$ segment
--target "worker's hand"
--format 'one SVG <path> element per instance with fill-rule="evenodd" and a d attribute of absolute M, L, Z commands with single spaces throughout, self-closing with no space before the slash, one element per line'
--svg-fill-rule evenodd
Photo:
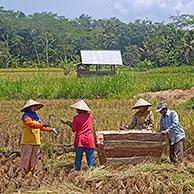
<path fill-rule="evenodd" d="M 125 127 L 121 126 L 118 128 L 121 130 L 125 130 Z"/>
<path fill-rule="evenodd" d="M 71 127 L 72 126 L 72 122 L 69 120 L 61 119 L 60 121 L 65 124 L 66 124 Z"/>
<path fill-rule="evenodd" d="M 68 120 L 61 118 L 60 121 L 65 124 L 66 124 L 66 121 Z"/>
<path fill-rule="evenodd" d="M 43 127 L 49 127 L 49 123 L 47 122 L 43 122 Z"/>
<path fill-rule="evenodd" d="M 57 135 L 58 136 L 59 135 L 59 131 L 55 128 L 51 128 L 51 131 Z"/>
<path fill-rule="evenodd" d="M 67 140 L 68 138 L 66 134 L 64 134 L 63 137 L 64 140 Z"/>
<path fill-rule="evenodd" d="M 162 131 L 161 132 L 162 135 L 167 135 L 168 133 L 168 131 L 166 130 L 164 130 Z"/>

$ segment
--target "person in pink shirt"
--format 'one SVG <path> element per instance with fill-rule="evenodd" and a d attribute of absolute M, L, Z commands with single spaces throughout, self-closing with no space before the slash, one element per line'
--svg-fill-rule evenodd
<path fill-rule="evenodd" d="M 82 99 L 69 107 L 75 108 L 78 114 L 74 116 L 73 121 L 66 120 L 62 118 L 61 121 L 65 124 L 66 124 L 72 128 L 72 130 L 75 134 L 74 146 L 75 150 L 75 163 L 74 161 L 75 170 L 80 170 L 82 161 L 83 154 L 84 150 L 86 152 L 86 156 L 87 162 L 89 168 L 93 167 L 94 161 L 94 150 L 95 146 L 94 142 L 94 138 L 92 134 L 93 119 L 90 108 L 88 106 Z"/>

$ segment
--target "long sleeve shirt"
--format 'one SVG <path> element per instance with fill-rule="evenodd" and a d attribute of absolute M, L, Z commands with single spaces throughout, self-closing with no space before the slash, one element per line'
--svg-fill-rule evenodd
<path fill-rule="evenodd" d="M 75 132 L 75 136 L 74 147 L 79 146 L 77 147 L 88 148 L 95 148 L 94 141 L 94 140 L 91 129 L 92 129 L 93 122 L 93 118 L 91 114 L 89 113 L 80 113 L 73 118 L 72 127 L 73 132 Z"/>
<path fill-rule="evenodd" d="M 137 112 L 136 112 L 132 119 L 132 121 L 130 125 L 128 125 L 129 130 L 130 129 L 134 129 L 141 130 L 143 129 L 152 130 L 154 126 L 154 117 L 152 111 L 148 111 L 145 115 L 141 116 L 139 111 Z"/>
<path fill-rule="evenodd" d="M 179 119 L 178 115 L 174 110 L 170 110 L 168 109 L 166 114 L 161 116 L 160 121 L 160 131 L 168 130 L 168 137 L 172 146 L 174 144 L 185 138 L 185 134 L 184 130 L 180 127 L 179 123 Z"/>
<path fill-rule="evenodd" d="M 44 127 L 37 114 L 36 113 L 26 112 L 25 112 L 22 117 L 22 135 L 21 144 L 38 145 L 40 145 L 41 144 L 40 139 L 40 130 L 43 131 L 51 131 L 51 128 L 49 127 Z"/>

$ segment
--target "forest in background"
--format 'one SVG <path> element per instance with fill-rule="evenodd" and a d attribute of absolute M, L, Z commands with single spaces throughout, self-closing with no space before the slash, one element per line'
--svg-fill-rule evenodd
<path fill-rule="evenodd" d="M 60 67 L 65 68 L 80 61 L 80 49 L 102 50 L 105 49 L 114 50 L 116 49 L 121 50 L 123 59 L 124 65 L 132 67 L 144 67 L 149 68 L 165 66 L 193 65 L 194 59 L 194 15 L 185 15 L 171 16 L 171 23 L 154 23 L 149 20 L 137 20 L 133 22 L 125 23 L 116 18 L 104 19 L 100 19 L 96 20 L 89 16 L 84 14 L 77 18 L 71 20 L 65 17 L 49 12 L 34 13 L 33 15 L 26 15 L 20 11 L 5 10 L 3 7 L 0 7 L 0 68 L 17 67 Z"/>

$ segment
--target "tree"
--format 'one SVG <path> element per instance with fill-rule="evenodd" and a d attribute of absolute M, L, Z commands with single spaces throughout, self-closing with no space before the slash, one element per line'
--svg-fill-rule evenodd
<path fill-rule="evenodd" d="M 185 64 L 192 64 L 193 60 L 193 31 L 191 30 L 194 25 L 194 15 L 189 15 L 175 16 L 172 23 L 167 24 L 161 23 L 153 23 L 149 20 L 137 20 L 134 22 L 125 23 L 114 17 L 109 19 L 101 19 L 95 20 L 90 16 L 83 14 L 78 18 L 71 20 L 63 16 L 59 16 L 50 12 L 42 12 L 27 16 L 23 13 L 19 11 L 15 12 L 14 11 L 6 10 L 0 7 L 0 34 L 1 56 L 0 54 L 1 67 L 22 66 L 38 65 L 39 66 L 57 66 L 62 63 L 75 61 L 78 62 L 81 49 L 98 49 L 121 50 L 123 58 L 124 64 L 130 66 L 136 66 L 139 62 L 142 67 L 150 64 L 155 67 Z"/>
<path fill-rule="evenodd" d="M 192 29 L 194 26 L 194 15 L 190 14 L 184 14 L 180 15 L 174 16 L 169 17 L 173 20 L 173 24 L 177 27 L 183 29 L 181 28 Z"/>
<path fill-rule="evenodd" d="M 182 40 L 183 44 L 182 43 L 181 53 L 180 53 L 183 59 L 186 63 L 186 64 L 191 65 L 192 65 L 194 61 L 194 31 L 190 30 L 192 31 L 187 31 L 184 35 Z"/>
<path fill-rule="evenodd" d="M 139 49 L 137 45 L 128 45 L 130 46 L 126 46 L 124 49 L 123 55 L 123 59 L 124 65 L 125 65 L 129 66 L 134 67 L 139 63 L 141 58 L 141 54 Z"/>
<path fill-rule="evenodd" d="M 10 59 L 11 57 L 9 56 L 11 56 L 8 49 L 5 45 L 4 42 L 0 41 L 0 68 L 7 67 L 9 67 Z"/>

